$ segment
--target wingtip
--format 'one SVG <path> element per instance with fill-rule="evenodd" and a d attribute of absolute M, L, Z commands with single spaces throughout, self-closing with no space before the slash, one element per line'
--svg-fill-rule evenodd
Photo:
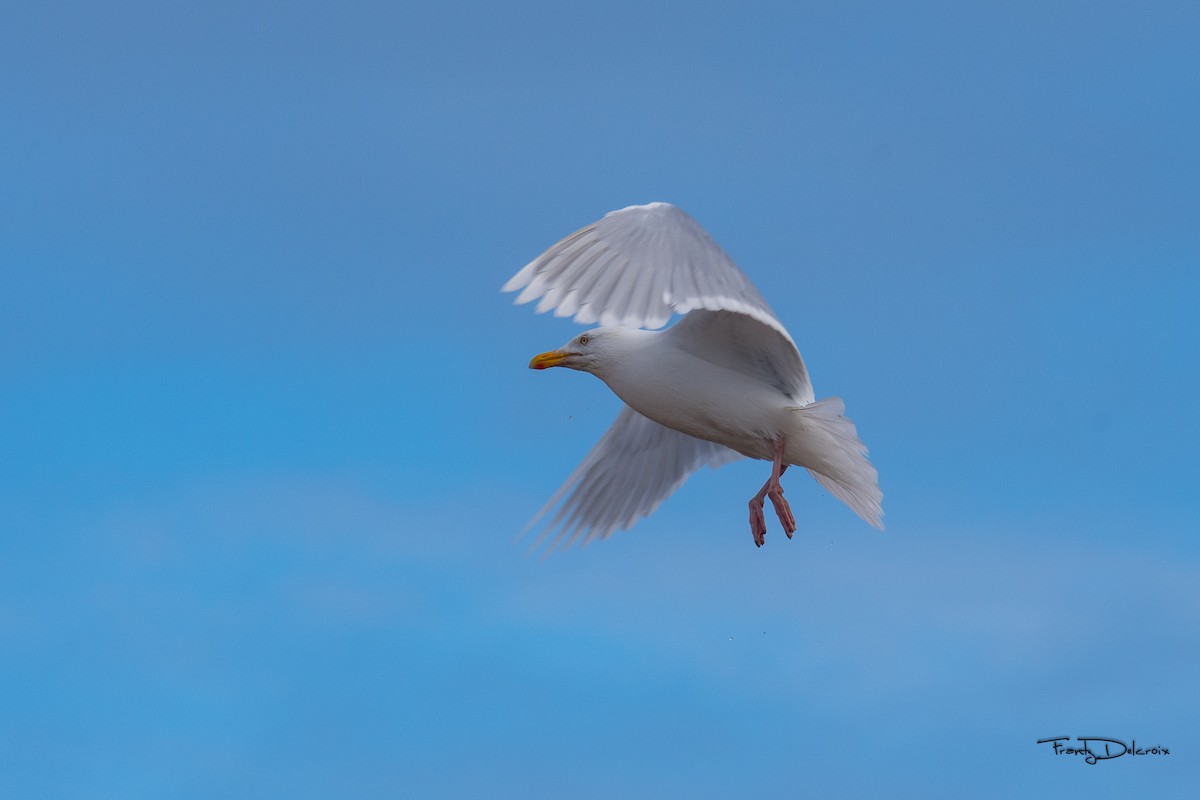
<path fill-rule="evenodd" d="M 500 290 L 502 293 L 506 293 L 516 291 L 524 287 L 530 281 L 527 274 L 528 265 L 520 270 L 504 283 Z"/>

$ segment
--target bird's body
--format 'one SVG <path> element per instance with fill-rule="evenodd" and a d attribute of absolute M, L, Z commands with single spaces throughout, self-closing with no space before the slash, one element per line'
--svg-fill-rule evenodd
<path fill-rule="evenodd" d="M 623 402 L 644 416 L 675 431 L 722 445 L 750 458 L 770 460 L 773 456 L 769 442 L 778 432 L 785 429 L 796 402 L 778 388 L 704 356 L 675 333 L 678 325 L 663 331 L 649 331 L 625 328 L 603 329 L 620 349 L 620 354 L 601 372 L 596 373 Z"/>
<path fill-rule="evenodd" d="M 542 298 L 538 311 L 551 309 L 582 322 L 602 321 L 603 326 L 579 335 L 559 349 L 534 357 L 531 368 L 562 366 L 597 374 L 628 407 L 531 525 L 567 496 L 544 533 L 557 529 L 557 537 L 601 538 L 649 514 L 701 465 L 717 466 L 742 456 L 773 462 L 772 476 L 750 502 L 750 523 L 756 545 L 764 542 L 763 499 L 770 498 L 789 538 L 796 525 L 778 479 L 790 464 L 806 467 L 818 482 L 878 528 L 883 511 L 875 471 L 839 398 L 816 401 L 806 368 L 789 334 L 748 280 L 694 220 L 670 204 L 657 203 L 615 211 L 560 242 L 513 277 L 504 290 L 523 289 L 517 303 Z M 662 326 L 674 311 L 684 318 L 667 330 L 644 330 Z"/>

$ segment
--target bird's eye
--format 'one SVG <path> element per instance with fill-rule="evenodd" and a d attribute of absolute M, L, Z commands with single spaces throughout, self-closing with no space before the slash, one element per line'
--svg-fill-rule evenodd
<path fill-rule="evenodd" d="M 590 337 L 586 335 L 582 335 L 579 339 L 579 345 L 586 345 L 589 343 Z"/>

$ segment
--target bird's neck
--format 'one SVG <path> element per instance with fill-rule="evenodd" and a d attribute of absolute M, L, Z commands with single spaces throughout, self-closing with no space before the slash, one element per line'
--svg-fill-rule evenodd
<path fill-rule="evenodd" d="M 625 403 L 637 407 L 636 395 L 648 385 L 656 383 L 663 367 L 661 362 L 664 357 L 662 331 L 650 331 L 639 329 L 623 329 L 620 336 L 610 343 L 610 350 L 601 368 L 595 372 Z"/>

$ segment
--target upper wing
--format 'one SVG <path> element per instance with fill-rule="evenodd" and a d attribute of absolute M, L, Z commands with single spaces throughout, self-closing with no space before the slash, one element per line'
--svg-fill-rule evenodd
<path fill-rule="evenodd" d="M 554 309 L 557 316 L 572 316 L 579 323 L 651 328 L 663 327 L 673 313 L 684 314 L 694 309 L 726 310 L 743 313 L 772 328 L 790 342 L 790 336 L 752 283 L 692 217 L 673 205 L 661 202 L 621 209 L 563 239 L 518 272 L 503 286 L 502 291 L 522 290 L 515 302 L 521 304 L 541 297 L 537 312 Z"/>
<path fill-rule="evenodd" d="M 716 467 L 742 457 L 738 453 L 721 445 L 695 438 L 660 425 L 626 406 L 614 423 L 551 499 L 526 527 L 525 532 L 533 527 L 566 496 L 565 500 L 536 541 L 535 549 L 554 531 L 551 550 L 565 537 L 565 547 L 582 535 L 584 544 L 596 538 L 605 538 L 617 529 L 628 529 L 639 519 L 650 514 L 695 471 L 705 464 Z"/>

